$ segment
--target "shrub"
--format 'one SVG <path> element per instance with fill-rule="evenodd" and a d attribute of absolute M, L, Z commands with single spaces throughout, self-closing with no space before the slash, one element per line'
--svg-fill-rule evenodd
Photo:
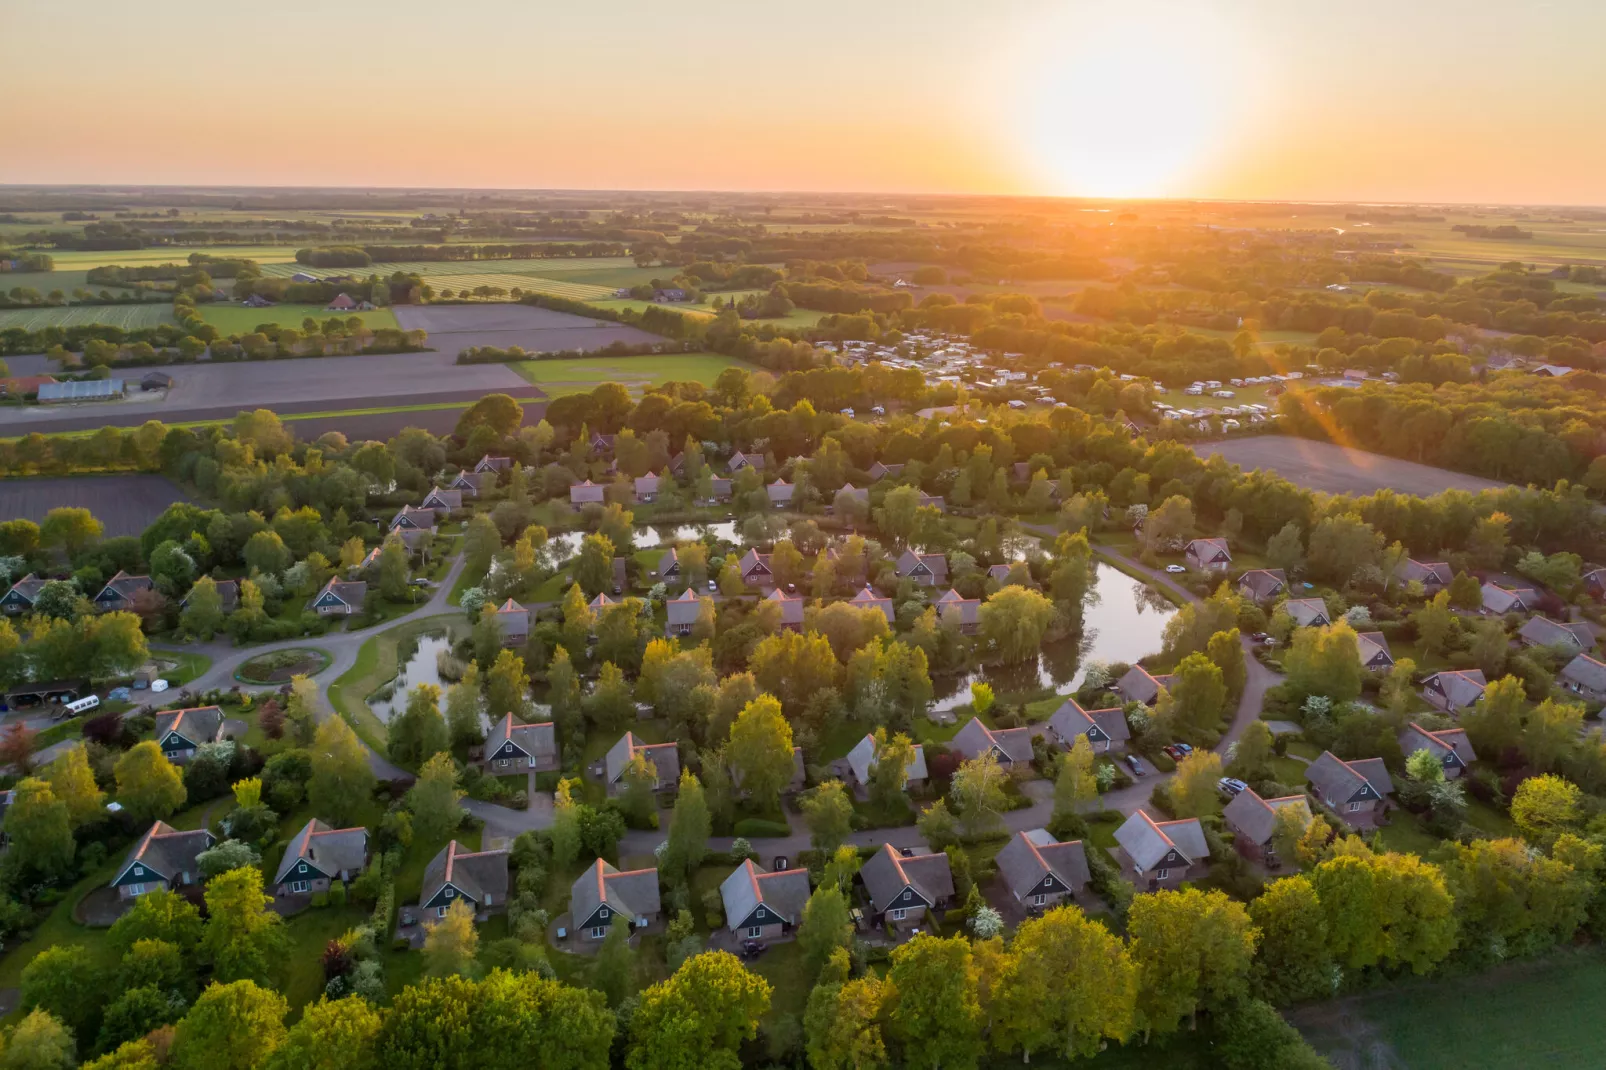
<path fill-rule="evenodd" d="M 328 895 L 329 905 L 336 907 L 342 907 L 346 905 L 348 896 L 347 887 L 343 882 L 336 881 L 331 884 Z"/>
<path fill-rule="evenodd" d="M 786 823 L 757 818 L 746 818 L 735 822 L 734 833 L 737 837 L 746 839 L 755 838 L 782 838 L 790 835 L 790 828 Z M 752 852 L 750 843 L 747 851 Z M 733 843 L 733 856 L 735 852 Z"/>
<path fill-rule="evenodd" d="M 330 902 L 330 895 L 326 892 L 319 892 L 313 894 L 311 898 L 311 905 L 315 908 L 326 908 Z"/>

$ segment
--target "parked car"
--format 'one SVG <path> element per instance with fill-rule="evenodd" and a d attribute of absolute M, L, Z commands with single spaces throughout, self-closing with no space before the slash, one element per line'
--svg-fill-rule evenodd
<path fill-rule="evenodd" d="M 712 578 L 708 580 L 708 590 L 711 592 L 717 592 L 718 588 L 717 580 Z"/>
<path fill-rule="evenodd" d="M 1125 756 L 1125 761 L 1134 775 L 1140 777 L 1146 775 L 1146 770 L 1141 761 L 1136 755 L 1129 754 Z"/>
<path fill-rule="evenodd" d="M 1174 761 L 1180 762 L 1186 753 L 1181 749 L 1180 745 L 1173 744 L 1163 748 L 1163 753 Z"/>
<path fill-rule="evenodd" d="M 1194 747 L 1190 744 L 1183 742 L 1179 742 L 1174 745 L 1182 752 L 1184 756 L 1190 755 L 1194 751 Z"/>
<path fill-rule="evenodd" d="M 779 855 L 772 858 L 772 870 L 775 872 L 781 872 L 789 869 L 789 860 L 788 856 Z"/>
<path fill-rule="evenodd" d="M 1247 789 L 1248 785 L 1242 780 L 1229 777 L 1223 777 L 1218 782 L 1218 789 L 1226 798 L 1233 798 Z"/>
<path fill-rule="evenodd" d="M 741 950 L 741 957 L 745 959 L 755 959 L 761 955 L 766 949 L 766 945 L 758 941 L 751 940 L 747 940 L 743 942 Z"/>
<path fill-rule="evenodd" d="M 1170 564 L 1165 567 L 1165 572 L 1169 574 L 1181 574 L 1187 571 L 1184 565 L 1176 564 Z"/>
<path fill-rule="evenodd" d="M 1257 632 L 1252 634 L 1251 639 L 1256 642 L 1264 643 L 1270 641 L 1272 637 L 1267 632 Z"/>

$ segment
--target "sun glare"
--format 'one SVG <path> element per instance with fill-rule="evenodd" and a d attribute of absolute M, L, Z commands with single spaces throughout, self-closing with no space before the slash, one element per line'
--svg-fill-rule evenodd
<path fill-rule="evenodd" d="M 1069 11 L 1030 29 L 1035 38 L 1019 71 L 1019 142 L 1038 183 L 1055 194 L 1078 196 L 1143 197 L 1177 194 L 1219 155 L 1241 125 L 1249 95 L 1245 73 L 1251 62 L 1241 37 L 1192 5 L 1148 6 L 1092 16 Z"/>

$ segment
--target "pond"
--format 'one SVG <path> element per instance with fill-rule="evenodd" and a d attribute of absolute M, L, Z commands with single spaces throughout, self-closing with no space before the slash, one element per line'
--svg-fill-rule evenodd
<path fill-rule="evenodd" d="M 952 710 L 969 702 L 971 682 L 988 682 L 996 692 L 1032 690 L 1041 686 L 1065 695 L 1079 688 L 1087 663 L 1133 662 L 1160 651 L 1164 627 L 1176 608 L 1147 585 L 1108 565 L 1097 563 L 1093 598 L 1086 607 L 1082 636 L 1044 644 L 1037 658 L 1009 665 L 987 666 L 972 672 L 935 677 L 933 711 Z"/>
<path fill-rule="evenodd" d="M 442 680 L 438 666 L 438 654 L 451 651 L 452 637 L 443 632 L 436 634 L 425 634 L 418 639 L 416 649 L 401 667 L 397 677 L 368 698 L 367 702 L 374 715 L 388 725 L 392 718 L 405 709 L 408 691 L 421 684 L 433 684 L 445 691 L 450 682 Z"/>
<path fill-rule="evenodd" d="M 638 525 L 635 529 L 635 549 L 641 549 L 672 545 L 678 542 L 700 540 L 707 531 L 724 542 L 740 545 L 736 521 L 721 521 L 707 524 L 651 525 Z M 577 530 L 550 534 L 548 552 L 554 561 L 561 564 L 579 553 L 583 539 L 588 532 Z"/>

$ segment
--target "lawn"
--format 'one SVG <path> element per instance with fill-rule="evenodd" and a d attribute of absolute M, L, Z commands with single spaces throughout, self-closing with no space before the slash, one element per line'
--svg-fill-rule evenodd
<path fill-rule="evenodd" d="M 1435 850 L 1444 842 L 1430 833 L 1424 828 L 1420 817 L 1404 809 L 1394 809 L 1389 812 L 1390 824 L 1380 829 L 1378 835 L 1380 842 L 1386 850 L 1401 853 L 1410 853 L 1424 858 Z"/>
<path fill-rule="evenodd" d="M 152 648 L 152 655 L 176 662 L 176 667 L 167 671 L 166 677 L 171 686 L 179 687 L 194 680 L 206 672 L 211 666 L 213 658 L 204 654 L 182 651 L 175 651 Z"/>
<path fill-rule="evenodd" d="M 152 302 L 138 305 L 91 306 L 83 305 L 0 310 L 0 329 L 18 328 L 33 331 L 49 327 L 65 327 L 92 324 L 109 324 L 128 330 L 173 323 L 171 304 L 164 302 Z"/>
<path fill-rule="evenodd" d="M 282 967 L 282 992 L 290 1006 L 290 1021 L 296 1020 L 304 1006 L 317 1000 L 323 992 L 325 983 L 321 957 L 328 943 L 369 919 L 371 912 L 359 907 L 348 905 L 343 907 L 309 908 L 286 920 L 285 929 L 289 944 Z M 264 880 L 272 880 L 271 872 Z"/>
<path fill-rule="evenodd" d="M 459 632 L 465 625 L 463 618 L 455 614 L 420 618 L 374 636 L 363 643 L 352 667 L 328 686 L 330 704 L 350 722 L 358 735 L 377 750 L 385 749 L 386 728 L 366 703 L 367 697 L 384 684 L 394 678 L 399 670 L 398 654 L 401 644 L 426 632 L 444 628 Z"/>
<path fill-rule="evenodd" d="M 710 386 L 723 370 L 734 367 L 752 372 L 761 370 L 741 360 L 709 353 L 690 353 L 634 357 L 584 358 L 516 362 L 509 365 L 516 373 L 552 396 L 586 392 L 605 382 L 618 382 L 638 392 L 644 387 L 672 381 L 694 381 Z"/>
<path fill-rule="evenodd" d="M 252 308 L 237 304 L 218 304 L 198 305 L 201 318 L 226 335 L 251 333 L 261 325 L 273 324 L 282 327 L 301 329 L 304 320 L 310 318 L 320 324 L 331 318 L 346 319 L 352 316 L 360 318 L 366 327 L 398 329 L 399 325 L 392 310 L 385 308 L 364 312 L 343 312 L 331 311 L 322 306 L 302 304 L 281 304 L 266 308 Z"/>
<path fill-rule="evenodd" d="M 1471 1067 L 1487 1070 L 1516 1070 L 1537 1067 L 1559 1070 L 1600 1067 L 1606 1044 L 1606 1019 L 1585 1010 L 1606 999 L 1606 961 L 1597 950 L 1584 948 L 1475 975 L 1435 982 L 1408 983 L 1335 1004 L 1318 1004 L 1299 1010 L 1292 1017 L 1316 1048 L 1338 1065 L 1410 1067 L 1414 1070 Z"/>

